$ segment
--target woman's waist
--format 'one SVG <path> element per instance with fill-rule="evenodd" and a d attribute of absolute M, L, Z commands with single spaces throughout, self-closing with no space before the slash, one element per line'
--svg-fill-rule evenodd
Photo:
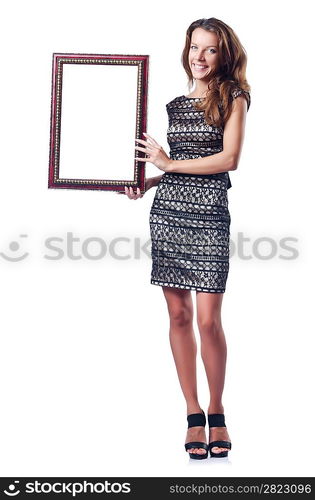
<path fill-rule="evenodd" d="M 196 159 L 201 158 L 222 152 L 223 148 L 222 141 L 213 141 L 215 142 L 204 144 L 206 143 L 202 143 L 202 146 L 195 143 L 174 143 L 170 144 L 170 158 L 175 160 Z"/>
<path fill-rule="evenodd" d="M 177 177 L 189 177 L 205 179 L 224 179 L 229 180 L 229 176 L 228 172 L 223 172 L 211 174 L 203 174 L 191 173 L 171 172 L 165 172 L 163 176 L 172 177 L 172 176 Z"/>
<path fill-rule="evenodd" d="M 162 176 L 160 183 L 166 183 L 164 182 L 172 183 L 172 180 L 178 180 L 175 182 L 180 182 L 181 179 L 186 179 L 188 183 L 197 184 L 195 183 L 205 186 L 213 185 L 218 184 L 219 189 L 231 189 L 232 185 L 229 174 L 228 172 L 224 172 L 212 174 L 197 174 L 191 173 L 169 172 L 165 172 Z"/>

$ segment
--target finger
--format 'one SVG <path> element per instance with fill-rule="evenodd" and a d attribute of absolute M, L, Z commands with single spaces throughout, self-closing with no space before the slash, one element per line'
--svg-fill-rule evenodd
<path fill-rule="evenodd" d="M 156 146 L 152 144 L 148 144 L 147 142 L 144 142 L 144 146 L 146 146 L 146 148 L 144 149 L 151 151 L 153 151 L 156 147 Z M 134 146 L 136 149 L 142 147 L 140 146 Z"/>
<path fill-rule="evenodd" d="M 152 149 L 148 148 L 144 148 L 137 146 L 135 146 L 135 150 L 136 149 L 140 151 L 146 152 L 148 151 L 152 151 Z"/>
<path fill-rule="evenodd" d="M 132 187 L 130 187 L 129 190 L 131 198 L 132 199 L 136 199 L 135 196 L 135 194 Z"/>
<path fill-rule="evenodd" d="M 147 141 L 139 139 L 136 139 L 136 142 L 139 142 L 144 145 L 148 147 L 149 146 L 155 146 L 152 142 L 152 141 L 147 140 L 149 141 Z"/>
<path fill-rule="evenodd" d="M 136 189 L 136 193 L 134 195 L 134 199 L 137 199 L 141 197 L 141 194 L 140 189 L 138 186 Z"/>
<path fill-rule="evenodd" d="M 135 157 L 134 159 L 138 161 L 146 162 L 151 160 L 148 159 L 150 158 L 145 158 Z"/>
<path fill-rule="evenodd" d="M 132 198 L 130 191 L 130 188 L 126 187 L 125 186 L 125 191 L 127 196 L 128 196 L 129 199 L 133 199 Z"/>
<path fill-rule="evenodd" d="M 156 147 L 160 147 L 159 145 L 149 134 L 145 133 L 143 134 L 150 139 Z"/>

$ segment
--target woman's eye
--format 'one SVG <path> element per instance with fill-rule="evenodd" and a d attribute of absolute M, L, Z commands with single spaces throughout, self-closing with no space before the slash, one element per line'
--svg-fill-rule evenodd
<path fill-rule="evenodd" d="M 209 49 L 210 53 L 212 50 L 214 54 L 215 53 L 217 52 L 213 49 Z M 191 46 L 191 49 L 198 48 L 195 46 Z"/>

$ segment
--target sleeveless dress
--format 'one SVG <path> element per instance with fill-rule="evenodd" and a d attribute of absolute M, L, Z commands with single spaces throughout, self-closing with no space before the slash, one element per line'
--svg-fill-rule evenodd
<path fill-rule="evenodd" d="M 212 293 L 224 293 L 229 270 L 230 244 L 230 216 L 227 190 L 232 186 L 228 172 L 212 174 L 171 173 L 165 172 L 158 184 L 149 215 L 149 220 L 151 239 L 151 253 L 152 261 L 151 284 Z M 224 128 L 212 126 L 205 121 L 204 111 L 195 110 L 193 103 L 204 98 L 190 98 L 183 95 L 174 99 L 166 105 L 169 122 L 167 133 L 167 140 L 170 147 L 170 158 L 174 160 L 183 160 L 204 157 L 223 151 L 223 136 Z M 250 105 L 250 94 L 242 89 L 237 89 L 232 92 L 232 99 L 243 94 L 247 100 L 247 111 Z"/>

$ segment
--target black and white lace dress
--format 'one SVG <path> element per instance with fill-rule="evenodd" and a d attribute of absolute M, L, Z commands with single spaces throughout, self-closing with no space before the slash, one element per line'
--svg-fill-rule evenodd
<path fill-rule="evenodd" d="M 212 293 L 224 293 L 229 270 L 230 219 L 227 190 L 232 186 L 228 172 L 207 175 L 175 173 L 164 173 L 157 187 L 150 212 L 151 255 L 152 259 L 151 284 Z M 170 148 L 170 158 L 176 160 L 199 158 L 223 151 L 223 134 L 224 128 L 208 125 L 204 118 L 204 111 L 195 110 L 192 104 L 202 98 L 190 98 L 183 95 L 174 99 L 166 105 L 169 121 L 167 132 L 167 138 Z M 244 93 L 250 107 L 250 94 L 240 89 L 233 92 L 232 96 L 235 98 Z"/>

